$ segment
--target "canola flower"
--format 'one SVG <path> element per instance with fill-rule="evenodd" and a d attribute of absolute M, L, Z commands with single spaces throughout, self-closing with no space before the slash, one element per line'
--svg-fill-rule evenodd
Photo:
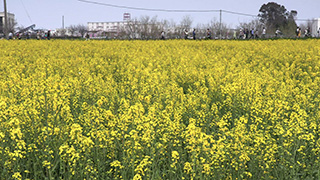
<path fill-rule="evenodd" d="M 70 41 L 57 40 L 49 41 L 0 41 L 0 179 L 320 179 L 320 167 L 320 113 L 319 109 L 320 97 L 320 40 L 308 40 L 224 41 L 183 41 L 179 40 L 161 41 Z"/>

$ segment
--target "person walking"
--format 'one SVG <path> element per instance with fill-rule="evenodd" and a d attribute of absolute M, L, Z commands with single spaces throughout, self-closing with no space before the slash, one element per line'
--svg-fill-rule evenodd
<path fill-rule="evenodd" d="M 237 39 L 237 33 L 235 29 L 233 32 L 233 39 Z"/>
<path fill-rule="evenodd" d="M 277 38 L 280 37 L 281 33 L 281 32 L 278 28 L 275 33 L 275 37 Z"/>
<path fill-rule="evenodd" d="M 20 40 L 21 40 L 21 33 L 18 32 L 16 35 L 17 39 Z"/>
<path fill-rule="evenodd" d="M 297 27 L 296 32 L 296 36 L 298 39 L 299 35 L 299 27 Z"/>
<path fill-rule="evenodd" d="M 29 32 L 25 32 L 25 35 L 26 39 L 30 39 L 30 33 Z"/>
<path fill-rule="evenodd" d="M 241 29 L 240 28 L 239 39 L 245 39 L 245 36 L 244 31 L 245 30 Z"/>
<path fill-rule="evenodd" d="M 89 40 L 90 36 L 88 32 L 86 32 L 85 36 L 87 42 Z"/>
<path fill-rule="evenodd" d="M 13 33 L 11 31 L 8 35 L 9 40 L 10 39 L 13 39 Z"/>
<path fill-rule="evenodd" d="M 254 28 L 252 28 L 252 30 L 250 32 L 250 39 L 254 39 Z"/>
<path fill-rule="evenodd" d="M 40 31 L 38 31 L 36 36 L 37 38 L 37 40 L 41 40 L 41 38 Z"/>
<path fill-rule="evenodd" d="M 245 39 L 249 39 L 249 30 L 247 28 L 245 31 Z"/>
<path fill-rule="evenodd" d="M 262 37 L 263 39 L 266 38 L 266 30 L 264 26 L 262 32 Z"/>
<path fill-rule="evenodd" d="M 254 36 L 255 39 L 258 39 L 259 38 L 259 34 L 258 30 L 256 30 Z"/>
<path fill-rule="evenodd" d="M 51 32 L 49 29 L 47 32 L 47 39 L 50 40 L 50 36 Z"/>
<path fill-rule="evenodd" d="M 207 34 L 206 39 L 211 39 L 211 32 L 209 28 L 207 30 Z"/>
<path fill-rule="evenodd" d="M 163 31 L 161 31 L 161 40 L 165 40 L 165 32 Z"/>
<path fill-rule="evenodd" d="M 185 34 L 184 39 L 188 39 L 188 31 L 189 30 L 185 29 L 184 34 L 184 36 Z"/>
<path fill-rule="evenodd" d="M 311 37 L 311 30 L 309 26 L 307 29 L 307 37 Z"/>
<path fill-rule="evenodd" d="M 196 29 L 193 29 L 193 40 L 196 40 Z"/>

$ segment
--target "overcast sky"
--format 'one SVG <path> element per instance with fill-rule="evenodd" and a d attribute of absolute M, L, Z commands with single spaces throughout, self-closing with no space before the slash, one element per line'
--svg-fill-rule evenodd
<path fill-rule="evenodd" d="M 175 13 L 161 12 L 145 11 L 117 8 L 81 2 L 77 0 L 7 0 L 7 6 L 8 12 L 15 14 L 18 25 L 26 27 L 32 24 L 36 24 L 36 28 L 54 29 L 62 27 L 62 16 L 64 16 L 64 23 L 65 27 L 72 25 L 82 24 L 87 25 L 87 22 L 97 22 L 120 21 L 123 19 L 123 12 L 131 12 L 131 16 L 139 18 L 144 15 L 152 16 L 157 16 L 158 20 L 167 19 L 179 23 L 184 16 L 189 15 L 193 20 L 194 27 L 199 23 L 206 23 L 215 18 L 219 21 L 219 12 L 203 13 Z M 93 0 L 91 1 L 122 6 L 126 6 L 144 8 L 161 9 L 196 10 L 225 10 L 242 13 L 257 15 L 261 6 L 269 2 L 265 0 L 156 0 Z M 298 12 L 298 19 L 307 19 L 320 18 L 320 0 L 278 0 L 273 2 L 284 5 L 288 11 L 295 10 Z M 248 22 L 252 20 L 252 17 L 237 15 L 226 13 L 222 13 L 222 21 L 233 27 L 237 26 L 241 22 Z M 4 10 L 3 0 L 0 4 L 0 11 Z M 298 21 L 298 24 L 303 23 Z"/>

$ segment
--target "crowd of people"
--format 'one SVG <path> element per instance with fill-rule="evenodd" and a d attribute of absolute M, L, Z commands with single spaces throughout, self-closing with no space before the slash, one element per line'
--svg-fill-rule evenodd
<path fill-rule="evenodd" d="M 196 36 L 196 29 L 193 29 L 192 34 L 192 35 L 190 38 L 189 33 L 187 29 L 185 29 L 184 34 L 184 39 L 191 39 L 195 40 L 197 39 Z M 210 30 L 211 29 L 207 29 L 206 31 L 206 35 L 205 39 L 210 39 L 212 38 L 212 34 Z M 163 38 L 164 40 L 164 36 L 162 35 L 162 40 Z M 162 31 L 162 34 L 165 34 L 164 33 L 164 31 Z"/>
<path fill-rule="evenodd" d="M 192 40 L 201 39 L 254 39 L 277 38 L 285 37 L 279 28 L 275 30 L 274 35 L 270 34 L 270 31 L 267 35 L 267 30 L 264 26 L 259 33 L 258 29 L 253 29 L 241 28 L 238 30 L 233 30 L 233 35 L 228 31 L 225 36 L 222 36 L 222 33 L 216 33 L 214 36 L 212 32 L 209 28 L 205 31 L 198 31 L 194 28 L 189 32 L 186 28 L 183 32 L 183 37 L 180 38 L 189 39 L 194 39 Z M 8 35 L 8 39 L 39 39 L 37 40 L 45 39 L 50 40 L 51 36 L 51 31 L 49 30 L 47 31 L 37 31 L 33 33 L 29 32 L 20 32 L 14 33 L 10 32 Z M 315 37 L 320 38 L 320 28 L 318 29 L 317 34 L 312 36 L 310 27 L 306 28 L 303 33 L 301 27 L 296 27 L 295 34 L 296 38 L 306 37 L 304 38 Z M 167 39 L 165 31 L 161 31 L 160 37 L 161 41 Z M 85 39 L 88 40 L 90 39 L 89 32 L 87 32 L 84 36 Z"/>
<path fill-rule="evenodd" d="M 309 26 L 308 28 L 305 29 L 304 33 L 304 37 L 313 37 L 311 35 L 311 31 Z M 299 39 L 301 36 L 301 28 L 299 27 L 297 27 L 296 31 L 296 35 Z M 317 33 L 318 33 L 319 36 L 320 34 L 320 27 Z"/>
<path fill-rule="evenodd" d="M 18 32 L 14 34 L 15 33 L 9 32 L 8 37 L 9 40 L 16 39 L 21 40 L 22 38 L 24 39 L 28 39 L 35 38 L 39 40 L 43 39 L 50 40 L 51 36 L 51 31 L 49 30 L 45 32 L 43 31 L 37 31 L 35 35 L 28 31 L 26 32 Z M 34 36 L 36 37 L 33 37 Z"/>
<path fill-rule="evenodd" d="M 240 30 L 239 34 L 238 39 L 255 39 L 259 38 L 258 30 L 255 30 L 253 27 L 251 30 L 247 29 L 240 29 Z M 262 33 L 262 37 L 265 38 L 266 36 L 266 32 L 265 28 L 263 28 Z M 234 33 L 233 38 L 236 39 L 237 39 L 237 35 L 235 30 Z"/>
<path fill-rule="evenodd" d="M 225 38 L 224 36 L 223 39 L 254 39 L 279 38 L 284 37 L 283 33 L 280 29 L 276 29 L 273 36 L 270 32 L 267 36 L 267 31 L 265 27 L 264 26 L 260 32 L 256 29 L 252 28 L 251 30 L 243 28 L 242 27 L 239 31 L 235 30 L 233 32 L 233 36 L 231 36 L 228 32 Z M 192 40 L 201 39 L 211 39 L 213 38 L 212 33 L 210 29 L 207 29 L 206 32 L 205 37 L 204 37 L 202 32 L 201 35 L 197 37 L 197 30 L 195 29 L 192 30 L 192 35 L 190 35 L 188 30 L 186 28 L 184 31 L 184 39 L 194 39 Z M 296 38 L 306 37 L 304 38 L 315 37 L 320 38 L 320 27 L 319 29 L 316 36 L 312 36 L 311 33 L 310 27 L 309 27 L 304 30 L 304 34 L 302 34 L 302 31 L 300 27 L 297 27 L 296 32 Z M 167 38 L 165 38 L 165 32 L 161 30 L 161 38 L 159 38 L 163 40 Z M 219 39 L 219 36 L 214 38 Z"/>

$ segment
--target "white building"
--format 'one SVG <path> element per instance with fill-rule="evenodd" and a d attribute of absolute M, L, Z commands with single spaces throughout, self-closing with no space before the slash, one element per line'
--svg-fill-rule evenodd
<path fill-rule="evenodd" d="M 97 32 L 101 31 L 106 32 L 118 33 L 122 27 L 123 28 L 125 26 L 127 22 L 88 22 L 88 30 L 91 32 Z"/>
<path fill-rule="evenodd" d="M 320 37 L 319 30 L 320 32 L 320 18 L 315 18 L 312 22 L 312 29 L 311 27 L 312 31 L 311 29 L 312 32 L 311 33 L 313 37 Z"/>
<path fill-rule="evenodd" d="M 8 24 L 8 28 L 9 30 L 13 29 L 13 28 L 15 24 L 15 15 L 11 13 L 7 13 Z M 5 24 L 5 21 L 4 12 L 0 12 L 0 33 L 3 33 L 3 28 Z"/>
<path fill-rule="evenodd" d="M 90 36 L 94 37 L 99 36 L 99 37 L 103 36 L 107 36 L 112 37 L 118 36 L 121 31 L 123 32 L 131 19 L 131 14 L 129 13 L 124 13 L 123 16 L 123 21 L 107 22 L 88 22 L 87 24 L 87 28 L 89 32 Z"/>

